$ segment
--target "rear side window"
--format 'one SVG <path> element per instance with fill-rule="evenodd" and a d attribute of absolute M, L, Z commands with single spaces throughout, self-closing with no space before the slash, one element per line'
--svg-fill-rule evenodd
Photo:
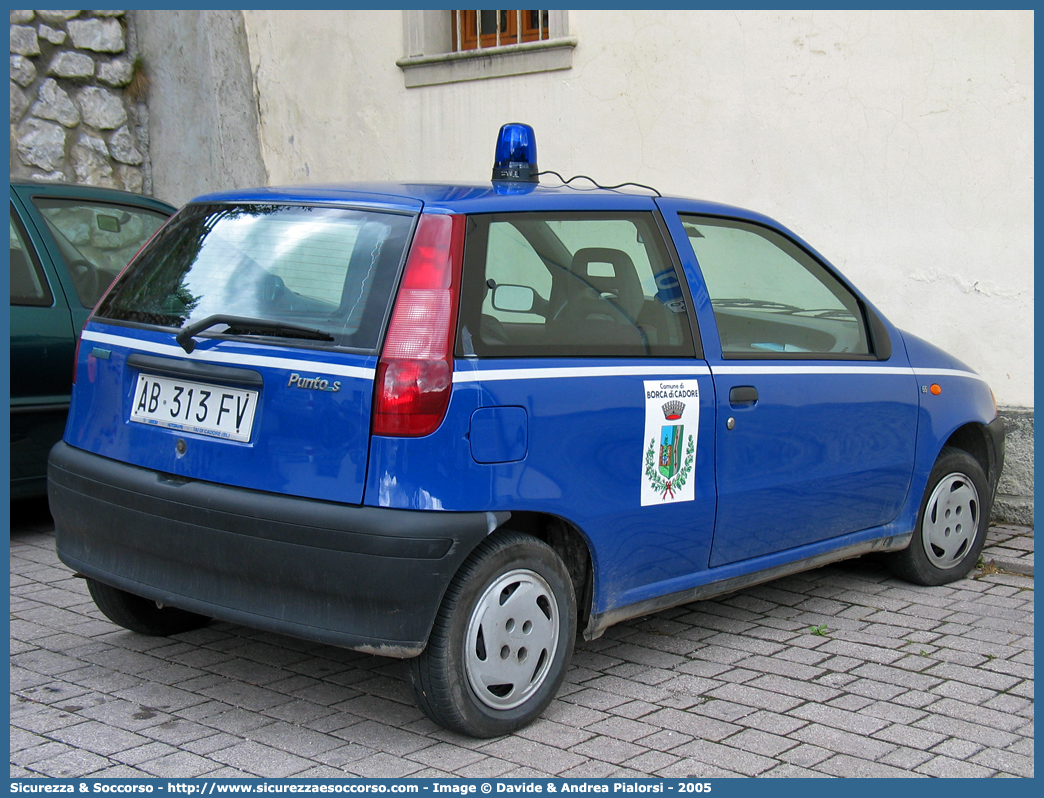
<path fill-rule="evenodd" d="M 268 204 L 204 204 L 187 206 L 157 235 L 98 308 L 97 317 L 176 329 L 218 314 L 307 326 L 333 336 L 333 346 L 375 350 L 415 217 L 407 215 L 337 208 Z M 302 339 L 293 343 L 309 346 L 324 345 Z"/>
<path fill-rule="evenodd" d="M 457 352 L 458 356 L 501 357 L 533 356 L 540 357 L 601 356 L 610 357 L 693 356 L 694 348 L 679 279 L 652 213 L 520 213 L 469 217 Z"/>
<path fill-rule="evenodd" d="M 71 275 L 78 298 L 84 307 L 94 307 L 104 292 L 130 259 L 167 219 L 165 214 L 134 207 L 89 200 L 72 200 L 35 196 L 32 201 L 49 228 Z"/>

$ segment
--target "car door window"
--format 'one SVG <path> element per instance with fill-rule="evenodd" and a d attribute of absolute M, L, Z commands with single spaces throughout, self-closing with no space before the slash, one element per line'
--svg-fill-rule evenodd
<path fill-rule="evenodd" d="M 600 214 L 513 214 L 471 217 L 466 247 L 459 344 L 459 356 L 693 356 L 694 348 L 679 279 L 651 213 L 604 213 Z"/>
<path fill-rule="evenodd" d="M 47 282 L 32 250 L 12 208 L 10 220 L 10 269 L 11 281 L 10 304 L 20 306 L 50 306 L 53 300 Z"/>
<path fill-rule="evenodd" d="M 31 200 L 47 225 L 72 277 L 78 298 L 84 307 L 93 307 L 104 292 L 130 259 L 166 220 L 166 215 L 135 207 L 83 200 L 67 200 L 36 196 Z"/>
<path fill-rule="evenodd" d="M 724 357 L 770 357 L 835 356 L 840 358 L 870 355 L 865 317 L 860 302 L 831 272 L 793 242 L 771 230 L 741 221 L 682 216 L 682 223 L 702 272 L 712 304 Z"/>

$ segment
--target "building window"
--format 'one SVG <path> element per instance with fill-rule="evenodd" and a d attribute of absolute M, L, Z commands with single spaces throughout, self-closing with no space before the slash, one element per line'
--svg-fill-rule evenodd
<path fill-rule="evenodd" d="M 572 65 L 572 54 L 578 40 L 569 35 L 567 11 L 561 10 L 445 10 L 419 9 L 403 11 L 405 54 L 396 63 L 403 70 L 405 86 L 409 88 L 438 84 L 569 69 Z"/>
<path fill-rule="evenodd" d="M 454 10 L 453 15 L 453 49 L 458 52 L 549 39 L 548 10 Z"/>

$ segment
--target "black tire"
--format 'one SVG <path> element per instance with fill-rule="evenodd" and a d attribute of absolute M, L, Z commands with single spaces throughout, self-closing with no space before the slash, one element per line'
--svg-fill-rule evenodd
<path fill-rule="evenodd" d="M 929 477 L 911 543 L 907 549 L 889 555 L 889 565 L 895 575 L 914 584 L 929 586 L 943 585 L 965 577 L 977 563 L 985 542 L 990 517 L 990 491 L 984 472 L 978 462 L 963 450 L 948 447 L 943 449 Z"/>
<path fill-rule="evenodd" d="M 576 630 L 576 606 L 572 584 L 565 566 L 553 549 L 535 538 L 516 532 L 501 532 L 482 542 L 464 563 L 448 587 L 423 654 L 408 661 L 408 672 L 419 705 L 426 715 L 441 726 L 471 737 L 488 738 L 508 734 L 534 721 L 557 694 L 571 657 Z"/>
<path fill-rule="evenodd" d="M 160 607 L 154 602 L 89 578 L 86 581 L 91 596 L 99 610 L 112 622 L 131 631 L 150 636 L 166 636 L 189 631 L 203 627 L 210 621 L 209 617 L 171 607 Z"/>

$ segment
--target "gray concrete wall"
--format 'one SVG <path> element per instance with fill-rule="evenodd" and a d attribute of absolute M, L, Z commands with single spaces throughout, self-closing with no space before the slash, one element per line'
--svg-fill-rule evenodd
<path fill-rule="evenodd" d="M 1034 488 L 1034 415 L 1032 409 L 1001 408 L 998 414 L 1004 418 L 1007 432 L 1005 462 L 993 511 L 994 521 L 1033 526 Z"/>
<path fill-rule="evenodd" d="M 140 10 L 134 13 L 140 51 L 151 82 L 148 111 L 154 195 L 179 206 L 205 192 L 267 184 L 269 178 L 261 155 L 257 109 L 241 11 L 206 10 L 170 11 Z"/>

